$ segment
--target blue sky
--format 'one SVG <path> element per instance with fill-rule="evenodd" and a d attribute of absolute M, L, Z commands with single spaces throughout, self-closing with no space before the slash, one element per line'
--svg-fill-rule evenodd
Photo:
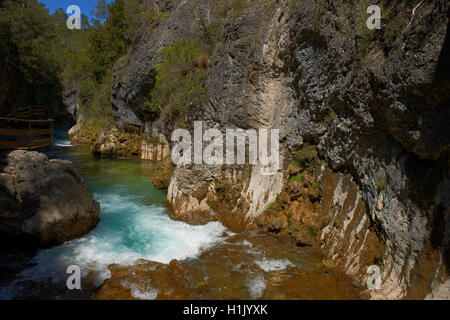
<path fill-rule="evenodd" d="M 61 8 L 63 8 L 65 12 L 69 6 L 72 5 L 77 5 L 81 8 L 81 13 L 86 15 L 86 16 L 90 17 L 90 12 L 93 8 L 97 2 L 97 0 L 37 0 L 40 2 L 46 5 L 50 12 L 50 15 L 54 13 L 56 9 Z"/>

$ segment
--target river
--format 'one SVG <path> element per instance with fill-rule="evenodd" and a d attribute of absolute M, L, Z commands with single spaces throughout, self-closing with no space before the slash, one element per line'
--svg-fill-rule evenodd
<path fill-rule="evenodd" d="M 149 179 L 155 166 L 152 162 L 136 160 L 124 160 L 94 157 L 84 146 L 72 146 L 65 136 L 65 131 L 57 129 L 55 133 L 55 151 L 47 153 L 50 158 L 66 159 L 71 161 L 85 180 L 101 207 L 99 224 L 87 235 L 59 246 L 41 250 L 31 259 L 31 266 L 24 270 L 9 284 L 0 288 L 0 299 L 24 298 L 83 299 L 93 297 L 105 280 L 112 276 L 107 266 L 118 263 L 125 272 L 125 276 L 117 276 L 121 284 L 125 283 L 123 292 L 113 293 L 105 287 L 99 298 L 129 298 L 128 289 L 140 283 L 156 283 L 143 293 L 145 289 L 131 290 L 132 298 L 155 298 L 159 287 L 166 287 L 164 277 L 154 278 L 150 271 L 142 279 L 130 278 L 129 274 L 135 274 L 136 261 L 142 259 L 167 265 L 173 258 L 183 262 L 185 271 L 200 279 L 203 295 L 185 292 L 180 296 L 167 296 L 167 298 L 207 298 L 258 299 L 297 298 L 301 299 L 322 298 L 359 298 L 348 278 L 339 277 L 320 266 L 320 259 L 295 246 L 266 235 L 252 233 L 234 234 L 218 222 L 195 226 L 170 219 L 162 203 L 166 196 L 166 192 L 154 188 Z M 66 288 L 67 268 L 71 265 L 79 266 L 84 280 L 82 290 L 71 291 Z M 177 292 L 177 288 L 172 288 L 170 292 Z M 147 270 L 155 270 L 154 265 Z"/>

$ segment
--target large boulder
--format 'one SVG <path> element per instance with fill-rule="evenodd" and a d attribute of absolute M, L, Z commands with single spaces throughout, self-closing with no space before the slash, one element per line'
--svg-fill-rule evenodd
<path fill-rule="evenodd" d="M 99 223 L 100 204 L 93 199 L 93 194 L 88 190 L 87 186 L 70 161 L 58 160 L 49 160 L 45 154 L 28 151 L 18 150 L 10 152 L 4 152 L 0 154 L 0 234 L 4 237 L 11 239 L 17 239 L 33 245 L 44 246 L 59 244 L 79 237 L 87 233 Z"/>

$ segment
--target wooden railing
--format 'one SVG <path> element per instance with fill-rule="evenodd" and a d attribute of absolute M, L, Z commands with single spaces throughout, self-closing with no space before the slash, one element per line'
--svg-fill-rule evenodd
<path fill-rule="evenodd" d="M 24 119 L 30 120 L 37 119 L 46 119 L 48 115 L 48 108 L 43 106 L 31 106 L 27 107 L 14 109 L 11 112 L 4 116 L 5 117 L 9 118 Z"/>
<path fill-rule="evenodd" d="M 53 151 L 53 132 L 54 120 L 50 119 L 46 120 L 29 120 L 16 118 L 0 117 L 0 149 L 27 149 L 31 150 L 36 148 L 49 147 Z"/>

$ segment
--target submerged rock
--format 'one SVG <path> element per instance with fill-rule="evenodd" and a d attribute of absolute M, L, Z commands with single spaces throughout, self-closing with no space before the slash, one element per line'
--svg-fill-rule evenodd
<path fill-rule="evenodd" d="M 99 221 L 100 204 L 93 199 L 93 194 L 88 190 L 87 186 L 70 161 L 58 160 L 49 160 L 45 154 L 29 151 L 17 150 L 10 152 L 0 153 L 0 234 L 8 239 L 19 239 L 27 245 L 31 243 L 38 246 L 45 246 L 59 244 L 79 237 L 87 233 L 96 226 Z"/>

